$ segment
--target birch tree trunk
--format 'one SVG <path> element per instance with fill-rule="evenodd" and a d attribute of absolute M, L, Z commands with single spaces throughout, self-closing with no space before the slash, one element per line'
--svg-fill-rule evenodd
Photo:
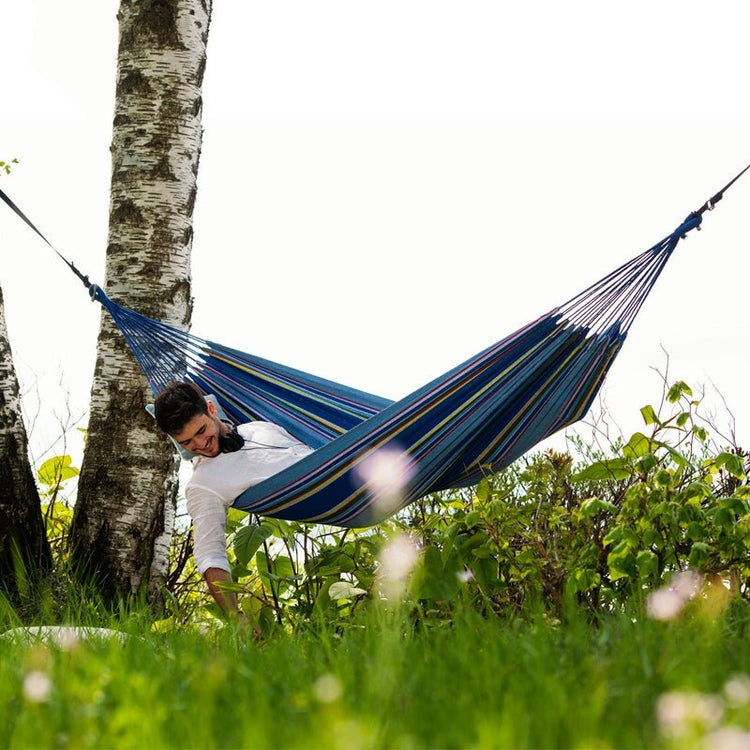
<path fill-rule="evenodd" d="M 191 315 L 190 256 L 192 244 L 192 219 L 201 142 L 202 84 L 212 0 L 121 0 L 118 13 L 119 37 L 115 110 L 113 125 L 110 217 L 104 286 L 110 299 L 147 315 L 187 330 Z M 152 400 L 151 392 L 122 335 L 103 311 L 91 397 L 89 429 L 71 532 L 71 555 L 76 572 L 96 581 L 105 598 L 112 601 L 145 593 L 157 606 L 168 569 L 168 553 L 175 511 L 177 468 L 175 457 L 144 407 Z"/>
<path fill-rule="evenodd" d="M 3 296 L 0 289 L 0 589 L 14 601 L 23 593 L 25 583 L 33 583 L 36 578 L 51 568 L 51 555 L 41 511 L 40 500 L 28 458 L 26 431 L 22 420 L 19 387 L 14 367 L 4 314 Z"/>

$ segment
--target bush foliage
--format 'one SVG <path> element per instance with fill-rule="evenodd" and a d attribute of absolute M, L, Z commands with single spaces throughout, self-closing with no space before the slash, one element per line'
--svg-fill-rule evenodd
<path fill-rule="evenodd" d="M 359 613 L 377 602 L 399 599 L 417 622 L 448 625 L 459 611 L 510 616 L 530 610 L 560 619 L 571 606 L 593 618 L 637 604 L 686 569 L 696 572 L 704 584 L 743 601 L 750 597 L 750 486 L 747 479 L 747 455 L 739 446 L 718 446 L 706 424 L 696 416 L 699 402 L 685 382 L 676 382 L 667 392 L 658 410 L 649 405 L 642 409 L 644 431 L 616 440 L 606 451 L 586 445 L 580 437 L 568 436 L 570 452 L 549 450 L 532 453 L 500 472 L 491 472 L 474 488 L 425 497 L 374 529 L 346 530 L 250 516 L 230 509 L 228 535 L 235 590 L 256 630 L 267 633 L 324 623 L 342 627 L 357 624 Z M 220 616 L 192 566 L 190 529 L 175 532 L 166 608 L 160 627 L 191 627 Z M 49 532 L 58 560 L 58 575 L 65 576 L 64 535 L 70 520 L 70 504 L 61 497 L 60 487 L 77 472 L 66 457 L 56 457 L 38 469 Z"/>

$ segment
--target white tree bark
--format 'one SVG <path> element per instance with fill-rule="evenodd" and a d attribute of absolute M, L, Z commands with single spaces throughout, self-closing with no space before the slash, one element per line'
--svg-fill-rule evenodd
<path fill-rule="evenodd" d="M 115 110 L 113 125 L 110 218 L 104 288 L 111 299 L 148 316 L 188 329 L 191 311 L 190 268 L 193 211 L 201 141 L 202 84 L 212 0 L 121 0 L 118 16 L 120 33 Z M 103 313 L 98 343 L 98 353 L 91 396 L 89 430 L 71 536 L 73 560 L 80 572 L 95 575 L 105 595 L 127 597 L 146 590 L 156 600 L 167 571 L 177 484 L 175 457 L 144 409 L 152 394 L 127 345 L 107 314 Z"/>
<path fill-rule="evenodd" d="M 40 500 L 28 458 L 27 434 L 22 419 L 19 388 L 5 320 L 2 290 L 0 290 L 0 590 L 15 599 L 22 588 L 17 579 L 18 563 L 22 565 L 30 577 L 37 575 L 50 567 L 51 555 L 41 511 Z"/>

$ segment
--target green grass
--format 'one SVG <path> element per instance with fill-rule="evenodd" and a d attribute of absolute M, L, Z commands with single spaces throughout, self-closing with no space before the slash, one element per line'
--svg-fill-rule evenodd
<path fill-rule="evenodd" d="M 118 640 L 82 642 L 65 648 L 38 643 L 23 645 L 0 638 L 0 748 L 564 748 L 704 747 L 693 742 L 710 730 L 728 726 L 750 729 L 750 702 L 726 700 L 724 687 L 733 676 L 750 674 L 749 615 L 742 606 L 714 621 L 696 616 L 668 623 L 617 616 L 594 627 L 581 622 L 553 623 L 542 617 L 507 622 L 470 615 L 458 618 L 452 626 L 410 628 L 398 616 L 374 610 L 364 615 L 362 625 L 344 630 L 282 634 L 257 644 L 247 633 L 227 629 L 208 632 L 143 632 L 142 618 L 124 625 L 132 633 L 123 645 Z M 658 724 L 656 710 L 659 697 L 668 692 L 697 693 L 723 708 L 721 716 L 697 723 L 693 734 L 670 736 Z M 34 679 L 42 688 L 34 694 Z"/>

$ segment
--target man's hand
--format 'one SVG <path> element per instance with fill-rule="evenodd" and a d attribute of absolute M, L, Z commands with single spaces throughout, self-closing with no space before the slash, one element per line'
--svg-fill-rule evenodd
<path fill-rule="evenodd" d="M 204 577 L 208 585 L 209 591 L 221 610 L 229 614 L 242 614 L 237 603 L 237 598 L 235 593 L 224 589 L 218 584 L 227 583 L 232 583 L 232 578 L 230 573 L 220 568 L 209 568 L 204 572 Z"/>

